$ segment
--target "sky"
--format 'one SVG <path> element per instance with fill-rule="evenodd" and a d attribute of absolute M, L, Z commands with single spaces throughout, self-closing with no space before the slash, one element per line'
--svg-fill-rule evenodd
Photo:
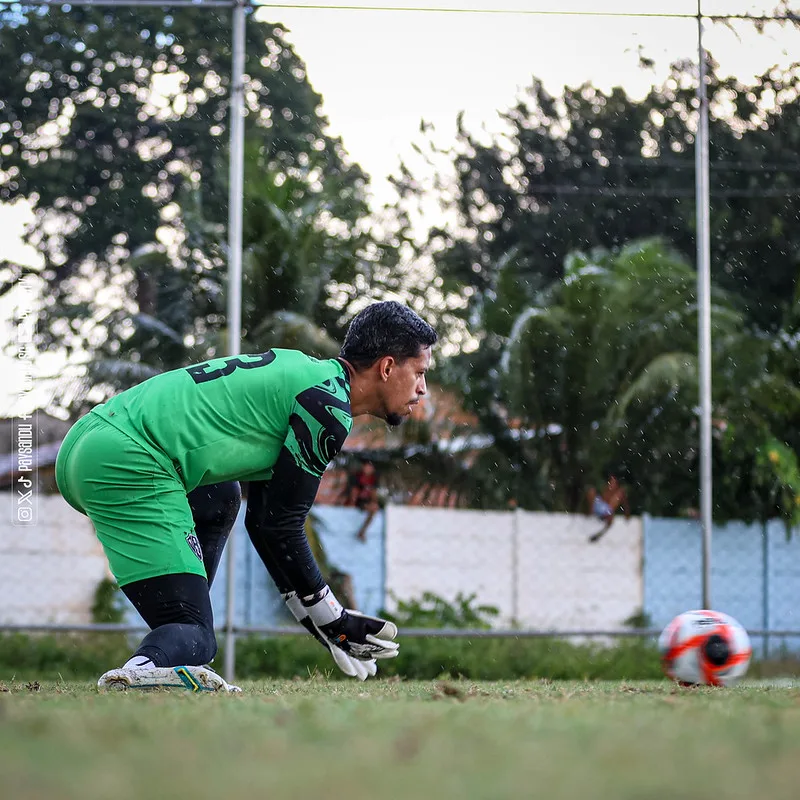
<path fill-rule="evenodd" d="M 263 18 L 283 23 L 298 54 L 306 62 L 309 80 L 323 98 L 322 112 L 328 117 L 331 132 L 342 137 L 346 150 L 372 177 L 374 202 L 379 206 L 393 198 L 387 176 L 397 169 L 401 157 L 418 167 L 410 143 L 423 141 L 419 133 L 420 119 L 434 124 L 440 145 L 453 141 L 457 113 L 464 111 L 468 129 L 499 130 L 498 111 L 510 106 L 535 75 L 553 92 L 588 81 L 603 89 L 622 84 L 630 94 L 641 95 L 665 78 L 669 63 L 679 58 L 697 58 L 696 20 L 641 17 L 615 18 L 498 13 L 502 9 L 578 12 L 598 5 L 587 0 L 492 0 L 436 1 L 437 8 L 493 9 L 492 13 L 472 13 L 314 9 L 273 7 L 258 12 Z M 748 25 L 733 22 L 732 28 L 708 24 L 704 41 L 724 71 L 746 81 L 773 65 L 800 61 L 800 33 L 771 27 L 760 36 Z M 0 204 L 0 226 L 4 258 L 35 264 L 35 253 L 21 244 L 21 234 L 32 213 L 23 202 L 12 206 Z M 0 357 L 0 415 L 17 412 L 21 405 L 16 399 L 28 370 L 23 360 Z M 609 12 L 696 13 L 696 0 L 648 1 L 608 0 L 602 7 Z M 762 12 L 769 7 L 738 0 L 704 0 L 703 9 L 706 14 Z M 22 292 L 0 306 L 2 318 L 9 319 L 15 302 L 28 302 Z M 656 63 L 652 71 L 638 67 L 639 51 Z M 52 371 L 55 360 L 40 357 L 37 370 Z M 382 5 L 422 6 L 390 0 Z M 348 6 L 368 6 L 361 0 L 349 0 Z M 13 340 L 17 330 L 7 329 Z"/>
<path fill-rule="evenodd" d="M 289 39 L 306 62 L 311 83 L 323 96 L 332 131 L 341 135 L 350 154 L 372 175 L 376 200 L 389 198 L 386 176 L 397 168 L 399 154 L 408 155 L 411 141 L 418 140 L 420 119 L 434 123 L 441 142 L 452 141 L 457 113 L 464 110 L 468 125 L 498 130 L 497 110 L 509 107 L 535 75 L 552 91 L 589 81 L 603 89 L 622 84 L 631 94 L 640 95 L 665 76 L 669 63 L 679 58 L 697 58 L 697 27 L 695 19 L 611 18 L 432 12 L 306 10 L 294 8 L 260 12 L 267 18 L 281 20 L 289 29 Z M 707 30 L 705 43 L 721 63 L 722 70 L 748 78 L 777 62 L 800 58 L 800 36 L 772 30 L 762 37 L 738 23 L 739 34 L 716 24 Z M 697 2 L 684 0 L 639 2 L 609 0 L 602 5 L 607 10 L 694 13 Z M 598 4 L 573 0 L 551 2 L 534 0 L 463 2 L 460 7 L 481 7 L 578 10 Z M 758 7 L 746 2 L 704 0 L 707 13 L 737 13 Z M 657 63 L 654 71 L 642 71 L 638 65 L 639 49 Z"/>

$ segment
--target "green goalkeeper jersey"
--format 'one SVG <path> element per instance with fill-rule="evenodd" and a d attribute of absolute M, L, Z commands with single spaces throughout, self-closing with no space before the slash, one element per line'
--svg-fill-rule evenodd
<path fill-rule="evenodd" d="M 149 449 L 160 462 L 175 471 L 188 492 L 196 487 L 229 480 L 259 481 L 270 480 L 282 451 L 291 471 L 312 481 L 299 480 L 312 491 L 326 467 L 340 449 L 352 426 L 349 377 L 344 364 L 336 359 L 318 360 L 297 351 L 277 349 L 261 354 L 221 358 L 158 375 L 94 408 L 92 412 Z"/>

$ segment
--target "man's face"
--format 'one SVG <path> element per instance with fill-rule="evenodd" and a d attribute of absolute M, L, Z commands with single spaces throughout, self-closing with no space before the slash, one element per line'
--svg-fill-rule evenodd
<path fill-rule="evenodd" d="M 383 359 L 380 364 L 381 374 L 383 381 L 383 416 L 389 425 L 396 426 L 400 424 L 411 415 L 413 408 L 427 392 L 426 374 L 430 366 L 431 356 L 431 347 L 426 347 L 415 357 L 399 362 L 390 357 Z"/>

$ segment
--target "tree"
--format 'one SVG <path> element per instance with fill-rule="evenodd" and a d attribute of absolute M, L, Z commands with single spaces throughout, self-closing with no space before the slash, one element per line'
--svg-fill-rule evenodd
<path fill-rule="evenodd" d="M 292 347 L 322 358 L 337 355 L 351 303 L 375 290 L 368 282 L 374 260 L 391 251 L 376 242 L 365 225 L 347 218 L 354 212 L 351 202 L 344 202 L 334 179 L 311 191 L 305 181 L 268 170 L 257 148 L 248 148 L 245 163 L 243 247 L 242 351 L 259 353 L 272 347 Z M 182 244 L 172 249 L 151 242 L 132 254 L 125 264 L 131 274 L 141 276 L 135 301 L 111 309 L 103 322 L 112 335 L 96 348 L 85 372 L 66 385 L 62 398 L 67 405 L 80 407 L 90 395 L 95 403 L 158 372 L 213 357 L 227 348 L 224 332 L 226 259 L 223 227 L 203 219 L 199 191 L 182 202 Z"/>
<path fill-rule="evenodd" d="M 688 473 L 694 468 L 691 439 L 682 433 L 692 424 L 690 391 L 696 390 L 695 371 L 696 311 L 692 270 L 676 256 L 651 242 L 624 247 L 619 253 L 573 254 L 564 266 L 564 278 L 515 319 L 504 350 L 500 380 L 505 388 L 503 408 L 518 418 L 518 428 L 530 434 L 522 444 L 526 459 L 519 465 L 524 474 L 530 468 L 544 472 L 549 489 L 543 500 L 554 509 L 579 511 L 587 487 L 604 481 L 609 471 L 622 473 L 618 477 L 648 484 L 647 488 L 661 494 L 666 507 L 685 493 L 686 480 L 667 485 L 678 470 L 662 464 L 666 460 Z M 735 321 L 718 309 L 715 315 L 716 332 Z"/>
<path fill-rule="evenodd" d="M 592 253 L 597 247 L 624 254 L 629 243 L 656 236 L 669 243 L 676 264 L 695 260 L 694 158 L 694 68 L 689 62 L 675 64 L 667 81 L 639 102 L 618 88 L 604 94 L 588 84 L 551 96 L 538 81 L 505 115 L 506 133 L 491 139 L 468 131 L 459 119 L 457 142 L 448 150 L 427 148 L 430 163 L 449 162 L 424 185 L 405 167 L 395 182 L 406 206 L 432 190 L 439 195 L 446 223 L 434 228 L 419 249 L 419 257 L 435 263 L 441 290 L 472 335 L 472 343 L 445 365 L 444 375 L 481 417 L 481 429 L 494 443 L 480 455 L 486 470 L 480 476 L 476 504 L 503 507 L 511 495 L 528 507 L 574 509 L 581 485 L 610 468 L 639 482 L 632 495 L 642 509 L 669 514 L 696 502 L 696 389 L 692 377 L 696 330 L 686 314 L 683 359 L 664 356 L 644 376 L 678 388 L 648 402 L 630 397 L 626 422 L 608 417 L 625 387 L 596 386 L 587 365 L 580 394 L 557 398 L 561 404 L 549 435 L 541 419 L 519 407 L 511 414 L 511 396 L 499 388 L 501 358 L 509 358 L 510 338 L 531 326 L 554 322 L 563 309 L 547 306 L 566 297 L 565 270 L 577 253 Z M 797 68 L 769 71 L 751 87 L 718 78 L 710 60 L 712 207 L 712 274 L 727 315 L 740 310 L 737 332 L 715 327 L 715 432 L 714 463 L 716 512 L 730 516 L 764 517 L 777 512 L 754 461 L 772 435 L 797 447 L 796 347 L 784 321 L 791 314 L 800 256 L 800 215 Z M 588 355 L 579 340 L 571 338 L 554 360 L 566 371 Z M 625 341 L 626 332 L 614 326 L 637 326 L 635 314 L 602 317 L 610 342 Z M 527 385 L 526 402 L 547 404 L 547 394 L 542 383 Z M 527 359 L 528 370 L 542 370 L 541 360 Z M 607 371 L 617 374 L 613 359 L 601 358 Z M 589 296 L 580 307 L 594 320 Z M 546 331 L 531 332 L 523 341 L 537 341 Z M 578 337 L 581 315 L 569 319 Z M 689 293 L 695 279 L 690 270 L 685 289 Z M 580 451 L 586 441 L 593 443 L 590 453 Z M 624 354 L 619 367 L 633 368 Z"/>
<path fill-rule="evenodd" d="M 723 466 L 717 477 L 715 495 L 725 507 L 737 502 L 745 513 L 738 515 L 762 520 L 781 517 L 790 529 L 800 525 L 800 381 L 800 327 L 800 280 L 794 301 L 789 307 L 782 328 L 772 337 L 756 336 L 742 342 L 735 358 L 736 375 L 733 379 L 735 388 L 721 412 L 728 421 L 722 441 Z"/>
<path fill-rule="evenodd" d="M 285 175 L 270 169 L 258 153 L 252 151 L 245 190 L 243 327 L 248 348 L 257 351 L 277 345 L 297 347 L 320 357 L 335 356 L 345 331 L 346 313 L 354 302 L 379 291 L 373 280 L 377 262 L 392 263 L 394 259 L 392 248 L 377 241 L 367 224 L 368 209 L 362 196 L 355 202 L 346 185 L 334 174 L 314 191 L 309 189 L 321 167 L 311 158 L 301 174 Z"/>
<path fill-rule="evenodd" d="M 503 334 L 486 322 L 497 318 L 499 309 L 516 307 L 514 281 L 498 280 L 496 293 L 484 305 L 474 327 L 484 331 L 477 352 L 461 355 L 448 369 L 471 387 L 468 395 L 491 442 L 480 454 L 475 505 L 505 507 L 511 499 L 525 508 L 581 512 L 586 489 L 614 474 L 630 485 L 634 508 L 673 517 L 697 505 L 697 311 L 694 270 L 674 251 L 656 240 L 644 240 L 613 251 L 570 254 L 564 266 L 564 276 L 515 313 Z M 758 452 L 770 431 L 781 430 L 788 416 L 800 410 L 800 392 L 778 371 L 770 370 L 771 339 L 747 330 L 728 293 L 715 288 L 712 309 L 714 388 L 714 470 L 721 478 L 715 489 L 715 512 L 718 518 L 767 517 L 777 508 L 757 470 Z"/>
<path fill-rule="evenodd" d="M 69 9 L 0 10 L 0 49 L 4 55 L 0 80 L 0 200 L 27 198 L 36 204 L 37 220 L 28 238 L 43 256 L 44 305 L 39 325 L 40 347 L 59 346 L 115 358 L 127 347 L 133 362 L 145 361 L 157 369 L 172 363 L 174 354 L 202 346 L 214 350 L 214 334 L 224 323 L 224 223 L 227 212 L 227 112 L 230 68 L 229 13 L 191 7 L 166 13 L 161 10 L 77 7 Z M 293 209 L 315 198 L 314 230 L 353 240 L 351 254 L 363 244 L 366 175 L 347 161 L 341 142 L 326 134 L 326 119 L 318 113 L 321 100 L 307 80 L 304 65 L 285 40 L 281 25 L 257 22 L 250 13 L 247 22 L 246 138 L 264 178 L 250 172 L 250 198 L 258 193 L 257 180 L 290 186 Z M 323 323 L 339 316 L 350 295 L 332 297 L 341 284 L 353 284 L 365 260 L 348 260 L 342 251 L 329 269 L 330 282 L 310 292 Z M 0 292 L 10 289 L 23 270 L 4 261 Z M 252 232 L 250 261 L 263 275 L 272 265 L 258 255 L 257 235 Z M 251 231 L 257 222 L 251 216 L 244 223 Z"/>
<path fill-rule="evenodd" d="M 455 223 L 433 230 L 425 251 L 433 256 L 447 289 L 466 297 L 466 318 L 495 290 L 500 279 L 516 283 L 515 306 L 524 305 L 561 275 L 566 256 L 574 250 L 587 251 L 594 247 L 616 248 L 638 239 L 657 236 L 671 242 L 684 257 L 694 260 L 696 238 L 694 192 L 695 67 L 689 62 L 675 63 L 667 80 L 640 101 L 630 98 L 621 87 L 606 93 L 586 84 L 553 96 L 536 80 L 523 98 L 501 116 L 507 132 L 488 141 L 459 124 L 457 141 L 448 154 L 455 178 L 437 175 L 433 182 L 445 185 L 441 203 Z M 751 324 L 774 331 L 779 327 L 797 279 L 800 249 L 800 103 L 797 89 L 800 66 L 770 70 L 749 87 L 734 79 L 720 79 L 709 61 L 712 255 L 713 276 L 718 285 L 735 293 Z M 406 172 L 396 182 L 406 200 L 416 193 L 414 178 Z M 515 314 L 506 316 L 505 333 Z"/>

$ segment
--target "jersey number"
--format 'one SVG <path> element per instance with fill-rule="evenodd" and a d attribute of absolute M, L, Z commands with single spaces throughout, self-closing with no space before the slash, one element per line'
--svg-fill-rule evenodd
<path fill-rule="evenodd" d="M 200 384 L 218 379 L 231 374 L 238 368 L 251 369 L 268 365 L 275 360 L 275 353 L 271 350 L 265 353 L 253 356 L 236 356 L 224 359 L 224 366 L 217 369 L 208 369 L 211 363 L 207 362 L 190 367 L 186 369 L 196 384 Z M 244 362 L 243 358 L 253 359 Z"/>

